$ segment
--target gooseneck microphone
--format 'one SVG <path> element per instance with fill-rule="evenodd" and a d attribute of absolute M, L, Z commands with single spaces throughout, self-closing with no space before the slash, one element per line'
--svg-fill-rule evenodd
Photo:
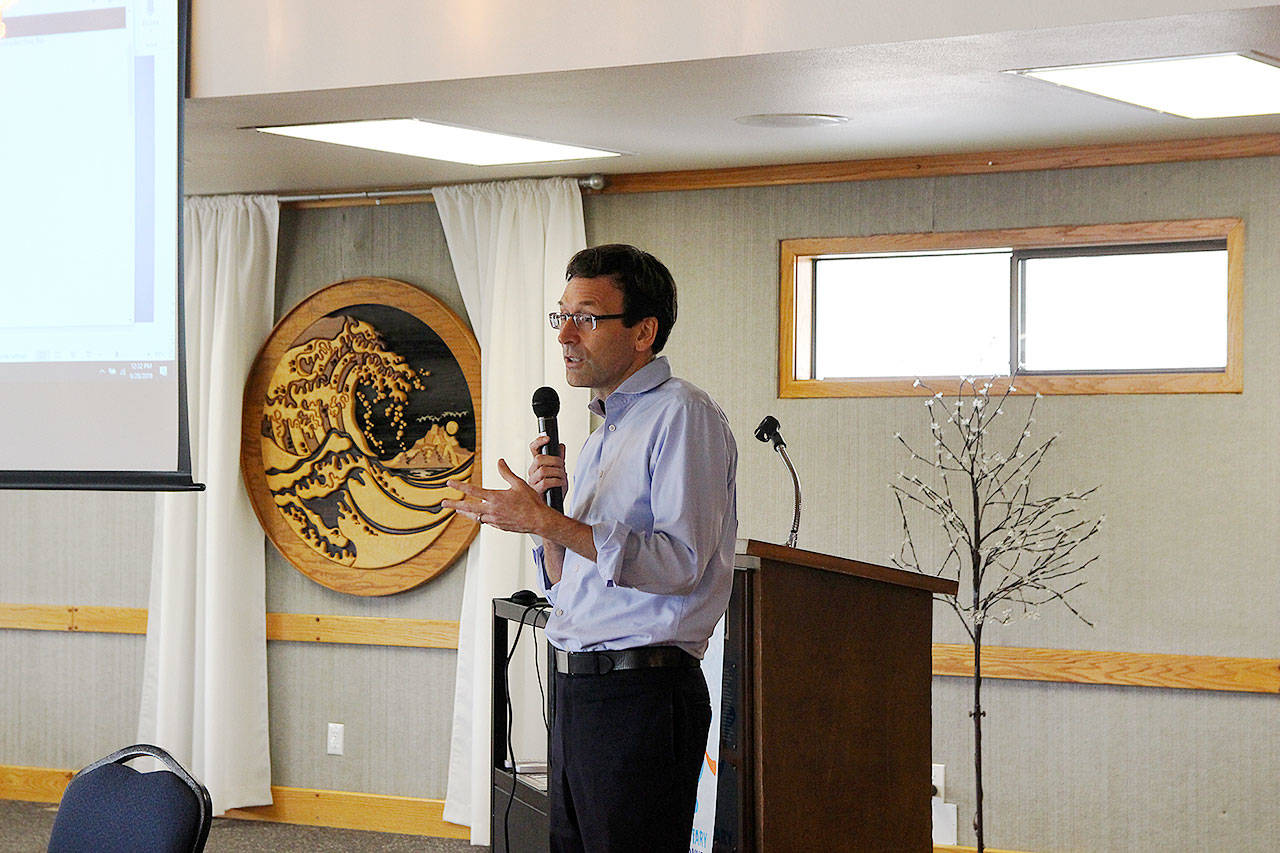
<path fill-rule="evenodd" d="M 560 402 L 557 392 L 549 386 L 542 386 L 535 391 L 532 398 L 532 409 L 536 417 L 539 432 L 548 436 L 549 440 L 542 450 L 545 455 L 560 455 L 560 442 L 558 436 L 557 416 L 560 408 Z M 548 489 L 543 495 L 548 506 L 563 513 L 563 488 L 558 486 Z"/>
<path fill-rule="evenodd" d="M 775 448 L 780 449 L 786 446 L 779 432 L 780 423 L 773 415 L 767 415 L 756 428 L 755 433 L 755 437 L 762 442 L 772 442 Z"/>
<path fill-rule="evenodd" d="M 773 415 L 767 415 L 757 427 L 754 434 L 759 441 L 772 444 L 774 448 L 782 457 L 791 475 L 794 488 L 794 508 L 793 523 L 787 543 L 788 547 L 796 547 L 800 519 L 801 505 L 801 489 L 797 473 L 786 451 L 786 444 L 779 431 L 780 423 Z"/>

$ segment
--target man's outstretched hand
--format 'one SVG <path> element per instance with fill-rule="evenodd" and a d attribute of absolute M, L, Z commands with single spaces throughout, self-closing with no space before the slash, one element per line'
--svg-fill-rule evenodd
<path fill-rule="evenodd" d="M 502 530 L 511 532 L 539 534 L 547 523 L 549 513 L 560 515 L 547 507 L 538 492 L 510 469 L 504 459 L 498 459 L 499 474 L 511 485 L 510 489 L 488 489 L 461 481 L 449 480 L 446 485 L 463 493 L 464 500 L 446 500 L 442 502 L 443 506 Z"/>

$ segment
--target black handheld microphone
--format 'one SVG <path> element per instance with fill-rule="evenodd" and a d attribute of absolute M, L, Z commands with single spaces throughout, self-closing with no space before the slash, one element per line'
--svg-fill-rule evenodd
<path fill-rule="evenodd" d="M 550 441 L 542 448 L 545 455 L 560 455 L 560 442 L 558 436 L 557 416 L 560 408 L 560 401 L 557 393 L 552 387 L 544 386 L 535 391 L 532 398 L 532 410 L 537 419 L 539 432 L 547 435 Z M 563 513 L 563 489 L 559 487 L 552 487 L 545 492 L 544 497 L 548 506 Z"/>

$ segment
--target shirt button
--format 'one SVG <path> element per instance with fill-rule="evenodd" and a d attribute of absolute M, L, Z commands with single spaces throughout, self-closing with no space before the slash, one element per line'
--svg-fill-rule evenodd
<path fill-rule="evenodd" d="M 608 427 L 609 431 L 612 432 L 616 430 L 616 424 L 610 424 Z"/>
<path fill-rule="evenodd" d="M 555 615 L 559 616 L 563 616 L 564 612 L 562 608 L 557 608 L 555 611 Z"/>

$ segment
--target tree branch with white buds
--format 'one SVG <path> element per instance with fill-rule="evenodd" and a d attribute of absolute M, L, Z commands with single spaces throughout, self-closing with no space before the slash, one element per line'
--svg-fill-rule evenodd
<path fill-rule="evenodd" d="M 1041 605 L 1057 602 L 1086 624 L 1092 625 L 1067 598 L 1085 584 L 1081 574 L 1099 558 L 1087 546 L 1100 530 L 1105 517 L 1088 518 L 1083 506 L 1098 488 L 1032 498 L 1032 480 L 1060 435 L 1056 434 L 1037 444 L 1031 439 L 1039 393 L 1032 398 L 1021 427 L 1007 453 L 985 449 L 1016 388 L 1011 380 L 993 395 L 997 379 L 981 382 L 964 378 L 951 401 L 921 381 L 914 383 L 932 394 L 924 402 L 929 416 L 928 429 L 934 445 L 931 457 L 919 452 L 898 432 L 893 437 L 907 452 L 910 464 L 925 468 L 924 477 L 904 470 L 891 485 L 902 521 L 903 543 L 890 562 L 902 569 L 959 579 L 962 595 L 937 597 L 949 605 L 964 626 L 974 650 L 974 720 L 976 799 L 975 827 L 978 851 L 985 850 L 983 817 L 981 668 L 982 634 L 987 622 L 1008 623 L 1017 609 L 1027 618 L 1038 618 Z M 932 516 L 950 544 L 940 563 L 923 567 L 909 520 L 913 512 Z"/>

